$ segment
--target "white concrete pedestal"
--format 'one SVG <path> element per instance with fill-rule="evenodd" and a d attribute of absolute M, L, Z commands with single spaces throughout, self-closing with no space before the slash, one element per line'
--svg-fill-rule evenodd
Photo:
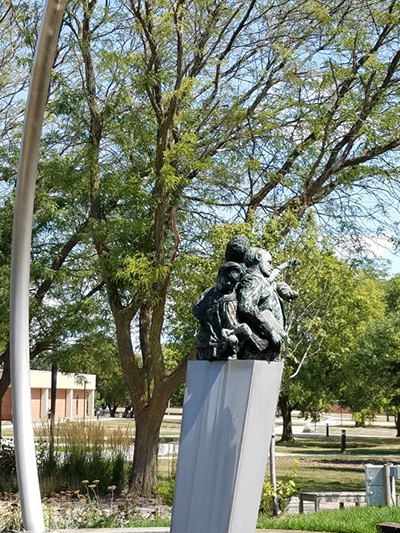
<path fill-rule="evenodd" d="M 171 533 L 252 533 L 255 529 L 276 409 L 283 367 L 282 362 L 252 361 L 189 361 L 188 368 L 172 518 Z"/>

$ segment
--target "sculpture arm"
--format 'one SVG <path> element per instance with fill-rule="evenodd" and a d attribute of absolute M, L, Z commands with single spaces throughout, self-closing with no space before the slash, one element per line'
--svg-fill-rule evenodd
<path fill-rule="evenodd" d="M 299 263 L 300 262 L 296 259 L 291 259 L 279 265 L 272 271 L 269 277 L 269 281 L 271 282 L 275 280 L 278 275 L 282 272 L 282 270 L 289 268 L 295 268 Z"/>
<path fill-rule="evenodd" d="M 294 290 L 287 284 L 283 282 L 281 282 L 276 284 L 276 290 L 279 296 L 284 300 L 290 302 L 294 300 L 298 297 L 298 292 Z"/>

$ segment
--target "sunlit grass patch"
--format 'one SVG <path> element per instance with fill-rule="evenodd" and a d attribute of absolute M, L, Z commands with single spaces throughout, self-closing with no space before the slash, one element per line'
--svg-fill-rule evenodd
<path fill-rule="evenodd" d="M 396 507 L 364 507 L 330 511 L 323 511 L 298 515 L 288 515 L 276 518 L 259 517 L 258 527 L 276 529 L 307 531 L 311 531 L 343 533 L 376 533 L 377 530 L 376 525 L 383 522 L 400 522 L 400 508 Z"/>

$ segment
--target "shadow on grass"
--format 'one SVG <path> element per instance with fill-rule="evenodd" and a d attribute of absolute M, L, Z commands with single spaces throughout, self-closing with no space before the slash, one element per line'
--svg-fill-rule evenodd
<path fill-rule="evenodd" d="M 324 492 L 333 492 L 352 491 L 356 491 L 365 490 L 364 486 L 356 481 L 353 483 L 348 483 L 344 484 L 338 481 L 327 482 L 319 483 L 312 479 L 305 480 L 298 480 L 298 492 L 303 491 L 308 491 L 315 492 L 313 491 Z"/>
<path fill-rule="evenodd" d="M 320 470 L 328 472 L 333 472 L 337 473 L 338 469 L 336 465 L 329 466 L 321 465 L 320 463 L 319 468 Z M 361 468 L 349 467 L 340 467 L 340 472 L 354 473 L 358 473 L 362 470 Z"/>
<path fill-rule="evenodd" d="M 400 440 L 384 438 L 366 437 L 358 437 L 348 436 L 346 446 L 346 455 L 370 455 L 393 456 L 400 456 Z M 327 454 L 334 452 L 340 453 L 340 436 L 324 437 L 317 438 L 306 436 L 297 438 L 295 441 L 288 443 L 277 442 L 277 447 L 278 451 L 284 451 L 287 453 L 298 453 L 314 455 Z"/>
<path fill-rule="evenodd" d="M 296 484 L 298 491 L 304 490 L 309 491 L 338 491 L 365 490 L 365 485 L 363 469 L 354 467 L 342 467 L 339 469 L 333 465 L 310 464 L 303 467 L 296 477 Z M 318 470 L 318 475 L 315 474 Z"/>
<path fill-rule="evenodd" d="M 293 477 L 298 491 L 340 491 L 365 490 L 365 478 L 363 464 L 358 462 L 337 461 L 335 462 L 325 459 L 321 460 L 317 458 L 311 459 L 307 458 L 301 458 L 298 464 L 298 468 Z"/>

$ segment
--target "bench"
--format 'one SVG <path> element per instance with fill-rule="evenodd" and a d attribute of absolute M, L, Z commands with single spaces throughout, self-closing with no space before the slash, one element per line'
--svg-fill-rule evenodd
<path fill-rule="evenodd" d="M 304 501 L 309 501 L 313 502 L 315 511 L 319 510 L 321 502 L 339 502 L 339 508 L 344 508 L 345 503 L 351 502 L 358 506 L 366 501 L 366 492 L 298 492 L 299 502 L 299 513 L 304 513 Z"/>
<path fill-rule="evenodd" d="M 382 523 L 378 524 L 378 529 L 379 533 L 395 533 L 400 532 L 400 524 L 396 523 Z"/>

